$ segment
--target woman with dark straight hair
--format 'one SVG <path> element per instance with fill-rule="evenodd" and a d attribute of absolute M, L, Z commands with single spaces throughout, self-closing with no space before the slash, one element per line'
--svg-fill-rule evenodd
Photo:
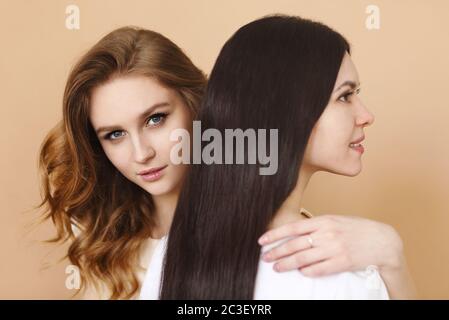
<path fill-rule="evenodd" d="M 363 129 L 374 121 L 374 117 L 355 94 L 358 90 L 358 77 L 349 55 L 351 47 L 342 36 L 323 24 L 297 17 L 276 15 L 254 21 L 240 28 L 224 45 L 212 70 L 199 116 L 203 130 L 216 129 L 224 135 L 225 129 L 278 129 L 278 169 L 274 175 L 260 175 L 261 164 L 199 164 L 191 167 L 180 195 L 169 235 L 154 253 L 147 275 L 143 289 L 163 299 L 348 299 L 385 299 L 389 296 L 376 268 L 370 268 L 370 275 L 353 272 L 340 273 L 329 277 L 308 278 L 298 271 L 276 273 L 268 262 L 262 260 L 258 239 L 267 230 L 301 219 L 299 212 L 302 195 L 312 174 L 318 171 L 326 171 L 348 176 L 356 176 L 361 169 Z M 319 240 L 308 237 L 310 247 L 319 246 Z M 316 248 L 315 254 L 324 260 L 327 254 Z M 162 267 L 161 287 L 159 292 L 157 275 Z M 162 256 L 166 244 L 165 262 L 157 258 Z M 297 207 L 298 211 L 293 214 L 291 209 Z"/>

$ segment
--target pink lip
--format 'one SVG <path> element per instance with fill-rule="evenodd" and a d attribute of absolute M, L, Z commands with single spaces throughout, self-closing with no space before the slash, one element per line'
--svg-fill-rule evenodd
<path fill-rule="evenodd" d="M 350 148 L 360 153 L 361 154 L 363 154 L 365 150 L 363 146 L 364 145 L 361 145 L 357 147 L 352 147 Z"/>
<path fill-rule="evenodd" d="M 352 144 L 356 144 L 362 142 L 365 138 L 364 134 L 363 136 L 358 139 L 355 141 L 351 142 Z"/>
<path fill-rule="evenodd" d="M 137 174 L 140 175 L 144 181 L 146 181 L 150 182 L 158 180 L 162 175 L 163 173 L 163 171 L 167 166 L 168 165 L 160 167 L 142 171 Z"/>
<path fill-rule="evenodd" d="M 364 145 L 359 145 L 361 146 L 353 147 L 349 147 L 352 149 L 360 153 L 361 154 L 363 154 L 365 150 L 363 146 Z M 362 142 L 365 138 L 365 137 L 363 134 L 360 138 L 350 143 L 353 144 L 358 144 Z"/>

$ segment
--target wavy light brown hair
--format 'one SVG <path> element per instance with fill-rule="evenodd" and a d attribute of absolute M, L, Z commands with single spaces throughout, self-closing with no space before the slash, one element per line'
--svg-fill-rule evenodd
<path fill-rule="evenodd" d="M 111 293 L 110 299 L 130 298 L 139 291 L 139 284 L 136 273 L 142 244 L 151 235 L 154 224 L 153 212 L 154 208 L 151 195 L 141 188 L 128 180 L 114 167 L 105 154 L 89 120 L 90 97 L 93 89 L 114 77 L 134 74 L 143 75 L 154 78 L 167 87 L 176 90 L 195 117 L 206 85 L 206 76 L 191 61 L 178 46 L 159 33 L 134 27 L 124 27 L 109 33 L 90 49 L 73 68 L 68 78 L 63 99 L 63 118 L 49 133 L 42 144 L 39 157 L 39 167 L 43 192 L 40 208 L 45 208 L 43 220 L 51 219 L 55 225 L 57 234 L 50 242 L 61 243 L 72 240 L 67 255 L 71 263 L 79 267 L 82 280 L 82 288 L 86 288 L 85 282 L 91 283 L 98 289 L 98 283 L 105 285 Z M 81 231 L 78 236 L 73 233 L 72 224 L 76 225 Z"/>

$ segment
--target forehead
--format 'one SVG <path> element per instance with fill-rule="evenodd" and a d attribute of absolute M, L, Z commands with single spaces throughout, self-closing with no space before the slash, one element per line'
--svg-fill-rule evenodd
<path fill-rule="evenodd" d="M 346 81 L 351 81 L 357 83 L 359 83 L 359 76 L 356 68 L 352 60 L 350 55 L 346 52 L 342 61 L 337 77 L 334 88 L 336 88 Z"/>
<path fill-rule="evenodd" d="M 173 105 L 177 100 L 177 95 L 175 91 L 161 85 L 156 79 L 138 75 L 124 76 L 116 77 L 97 87 L 92 92 L 90 104 L 90 117 L 93 122 L 97 122 L 106 117 L 107 122 L 117 122 L 127 117 L 140 114 L 151 106 L 157 103 L 167 102 Z"/>

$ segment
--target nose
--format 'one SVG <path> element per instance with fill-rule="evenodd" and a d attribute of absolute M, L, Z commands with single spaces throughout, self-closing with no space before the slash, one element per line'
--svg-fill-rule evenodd
<path fill-rule="evenodd" d="M 359 100 L 359 105 L 360 105 L 356 120 L 356 125 L 364 127 L 372 125 L 375 119 L 374 115 L 371 113 L 361 100 Z"/>
<path fill-rule="evenodd" d="M 144 163 L 148 161 L 150 159 L 155 156 L 155 150 L 151 145 L 150 141 L 149 141 L 143 137 L 139 136 L 136 137 L 132 139 L 133 147 L 133 156 L 135 161 L 139 163 Z"/>

